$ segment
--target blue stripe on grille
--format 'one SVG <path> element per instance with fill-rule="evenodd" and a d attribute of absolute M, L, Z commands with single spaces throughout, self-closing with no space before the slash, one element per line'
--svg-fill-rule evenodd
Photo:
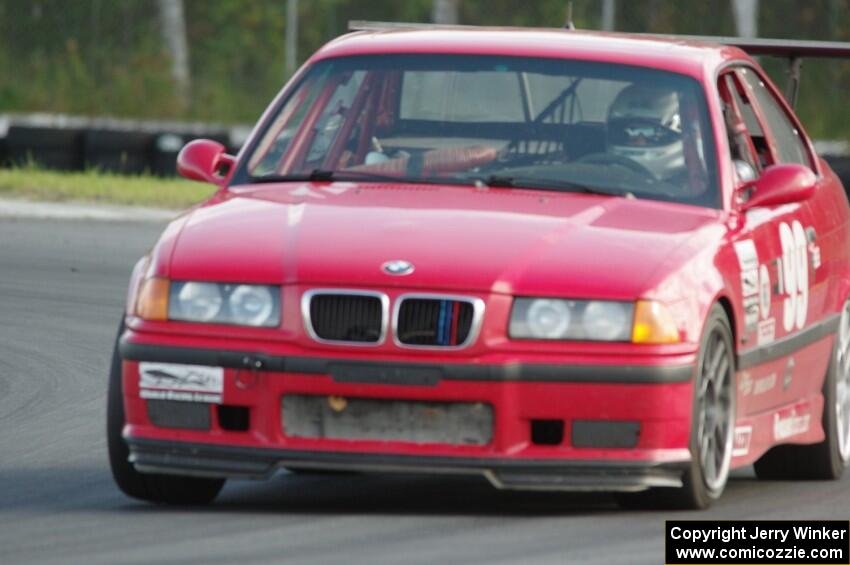
<path fill-rule="evenodd" d="M 443 347 L 449 345 L 450 338 L 451 316 L 451 301 L 443 300 L 440 303 L 436 342 Z"/>

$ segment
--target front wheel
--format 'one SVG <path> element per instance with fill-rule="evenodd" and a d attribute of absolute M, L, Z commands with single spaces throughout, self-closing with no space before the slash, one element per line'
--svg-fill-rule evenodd
<path fill-rule="evenodd" d="M 684 478 L 684 485 L 679 494 L 684 507 L 698 509 L 706 508 L 722 494 L 728 479 L 732 455 L 735 417 L 734 354 L 730 325 L 723 309 L 715 304 L 710 316 L 701 346 L 695 390 L 694 409 L 691 428 L 691 445 L 692 463 Z"/>
<path fill-rule="evenodd" d="M 617 498 L 625 507 L 654 507 L 684 509 L 705 509 L 720 497 L 727 483 L 732 455 L 736 404 L 734 380 L 734 350 L 730 325 L 722 306 L 715 305 L 711 311 L 701 340 L 694 386 L 690 440 L 691 463 L 683 478 L 683 486 L 677 489 L 659 488 L 637 493 L 625 493 Z"/>
<path fill-rule="evenodd" d="M 107 406 L 107 441 L 110 466 L 114 480 L 123 493 L 131 497 L 150 502 L 179 505 L 195 505 L 206 504 L 215 499 L 225 483 L 225 479 L 215 479 L 168 475 L 139 473 L 129 461 L 129 449 L 122 435 L 125 419 L 123 399 L 121 361 L 118 352 L 118 341 L 124 330 L 123 321 L 119 328 L 112 357 L 109 380 Z"/>

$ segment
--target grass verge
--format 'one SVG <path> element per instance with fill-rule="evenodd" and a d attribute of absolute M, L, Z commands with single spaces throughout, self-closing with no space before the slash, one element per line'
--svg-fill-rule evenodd
<path fill-rule="evenodd" d="M 185 208 L 210 196 L 217 189 L 213 185 L 174 178 L 162 178 L 149 175 L 128 176 L 102 172 L 94 169 L 81 172 L 69 172 L 48 170 L 33 166 L 0 169 L 0 198 L 17 198 L 41 201 L 64 202 L 81 202 L 123 205 L 132 205 L 174 209 Z"/>

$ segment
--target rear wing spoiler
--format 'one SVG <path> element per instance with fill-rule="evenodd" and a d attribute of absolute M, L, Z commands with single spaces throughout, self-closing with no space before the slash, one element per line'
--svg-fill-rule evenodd
<path fill-rule="evenodd" d="M 669 35 L 657 35 L 653 34 L 647 36 L 698 41 L 738 47 L 752 56 L 767 56 L 786 59 L 788 64 L 787 71 L 787 82 L 784 94 L 789 104 L 794 107 L 799 93 L 802 58 L 819 58 L 850 59 L 850 43 L 846 42 L 776 39 L 768 38 L 754 38 L 707 36 Z"/>
<path fill-rule="evenodd" d="M 697 41 L 738 47 L 753 56 L 768 56 L 786 59 L 788 63 L 787 82 L 784 94 L 791 107 L 795 105 L 799 90 L 802 58 L 823 58 L 850 59 L 850 42 L 841 42 L 753 38 L 664 34 L 635 34 L 650 38 L 676 39 L 686 41 Z M 348 23 L 348 31 L 369 31 L 441 28 L 471 29 L 479 26 L 434 24 L 428 23 L 384 22 L 354 20 Z M 570 28 L 553 28 L 562 30 Z"/>

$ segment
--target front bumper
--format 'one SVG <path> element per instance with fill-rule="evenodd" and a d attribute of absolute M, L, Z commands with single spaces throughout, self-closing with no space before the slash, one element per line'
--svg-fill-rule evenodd
<path fill-rule="evenodd" d="M 520 460 L 484 458 L 429 457 L 387 454 L 329 452 L 310 452 L 200 444 L 129 437 L 130 459 L 139 472 L 177 474 L 195 476 L 261 479 L 270 477 L 279 467 L 350 471 L 462 475 L 482 475 L 499 489 L 575 491 L 638 491 L 653 487 L 680 487 L 688 462 L 655 463 L 640 461 L 580 461 Z"/>
<path fill-rule="evenodd" d="M 584 491 L 635 491 L 653 487 L 677 487 L 690 460 L 689 443 L 692 364 L 613 365 L 556 363 L 424 363 L 266 354 L 134 342 L 125 335 L 120 347 L 127 422 L 123 433 L 130 447 L 130 460 L 140 472 L 247 478 L 266 478 L 280 467 L 364 471 L 484 475 L 497 488 Z M 311 395 L 420 402 L 471 402 L 491 405 L 493 414 L 492 438 L 483 445 L 449 445 L 403 441 L 359 440 L 292 436 L 284 429 L 280 406 L 285 395 Z M 235 432 L 217 423 L 221 405 L 208 405 L 210 429 L 174 429 L 155 424 L 139 391 L 139 361 L 225 367 L 223 405 L 241 407 L 250 411 L 250 426 Z M 639 432 L 629 446 L 583 444 L 575 434 L 589 422 L 624 423 Z M 543 445 L 532 436 L 534 422 L 563 422 L 563 440 Z"/>

